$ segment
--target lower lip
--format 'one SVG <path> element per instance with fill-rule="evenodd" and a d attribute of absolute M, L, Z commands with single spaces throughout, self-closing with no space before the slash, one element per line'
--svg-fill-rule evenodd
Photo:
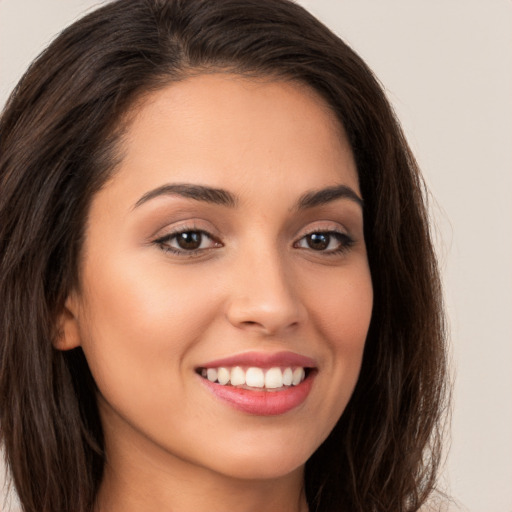
<path fill-rule="evenodd" d="M 205 386 L 220 399 L 226 402 L 234 408 L 249 414 L 264 416 L 273 416 L 283 414 L 299 406 L 305 401 L 311 390 L 315 374 L 311 372 L 306 379 L 297 386 L 293 386 L 281 391 L 268 391 L 250 390 L 213 383 L 206 379 L 200 377 Z"/>

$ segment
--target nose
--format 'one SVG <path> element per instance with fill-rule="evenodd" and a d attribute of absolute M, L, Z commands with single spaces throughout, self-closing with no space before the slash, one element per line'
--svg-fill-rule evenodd
<path fill-rule="evenodd" d="M 237 328 L 257 332 L 266 336 L 276 335 L 295 328 L 305 320 L 306 310 L 300 298 L 292 271 L 276 250 L 262 253 L 251 253 L 239 258 L 232 268 L 232 287 L 227 308 L 227 317 L 230 323 Z"/>

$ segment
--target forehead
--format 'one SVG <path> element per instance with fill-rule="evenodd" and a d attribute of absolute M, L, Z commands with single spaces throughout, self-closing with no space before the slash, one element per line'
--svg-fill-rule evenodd
<path fill-rule="evenodd" d="M 318 185 L 335 184 L 347 179 L 357 188 L 357 174 L 352 152 L 341 124 L 324 99 L 307 85 L 291 81 L 250 78 L 224 73 L 195 76 L 169 85 L 142 98 L 130 112 L 128 125 L 121 143 L 122 160 L 117 175 L 129 177 L 136 188 L 155 186 L 171 179 L 176 182 L 198 182 L 215 187 L 224 186 L 227 179 L 233 186 L 252 185 L 262 180 L 272 182 L 300 176 L 303 181 L 310 177 L 312 189 L 320 177 L 323 182 Z"/>

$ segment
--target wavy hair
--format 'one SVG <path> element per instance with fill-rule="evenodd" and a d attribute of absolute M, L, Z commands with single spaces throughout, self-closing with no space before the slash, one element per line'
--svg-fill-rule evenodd
<path fill-rule="evenodd" d="M 102 476 L 104 460 L 104 440 L 95 398 L 96 388 L 81 349 L 64 352 L 53 349 L 57 317 L 69 292 L 78 284 L 84 228 L 92 197 L 115 171 L 119 156 L 116 151 L 130 109 L 140 96 L 196 74 L 224 70 L 244 75 L 301 81 L 321 94 L 345 128 L 356 162 L 364 202 L 365 237 L 374 292 L 374 307 L 359 380 L 349 404 L 329 437 L 307 461 L 305 475 L 306 494 L 311 512 L 417 512 L 434 489 L 441 454 L 442 420 L 446 399 L 445 337 L 440 282 L 429 229 L 426 191 L 417 166 L 383 90 L 368 67 L 354 51 L 304 9 L 288 0 L 120 0 L 108 3 L 70 26 L 36 59 L 13 92 L 0 119 L 0 435 L 13 481 L 25 512 L 92 512 Z"/>

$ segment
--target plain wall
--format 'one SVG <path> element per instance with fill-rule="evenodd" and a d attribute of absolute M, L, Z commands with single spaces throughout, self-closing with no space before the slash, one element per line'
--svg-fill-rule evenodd
<path fill-rule="evenodd" d="M 444 277 L 446 299 L 451 331 L 451 347 L 455 380 L 452 441 L 442 481 L 462 510 L 473 512 L 512 512 L 512 142 L 512 1 L 506 0 L 302 0 L 302 4 L 326 23 L 364 58 L 383 83 L 400 119 L 433 194 L 432 214 L 436 224 L 437 244 Z M 5 103 L 7 96 L 29 63 L 63 27 L 100 2 L 88 0 L 0 0 L 0 106 Z"/>

